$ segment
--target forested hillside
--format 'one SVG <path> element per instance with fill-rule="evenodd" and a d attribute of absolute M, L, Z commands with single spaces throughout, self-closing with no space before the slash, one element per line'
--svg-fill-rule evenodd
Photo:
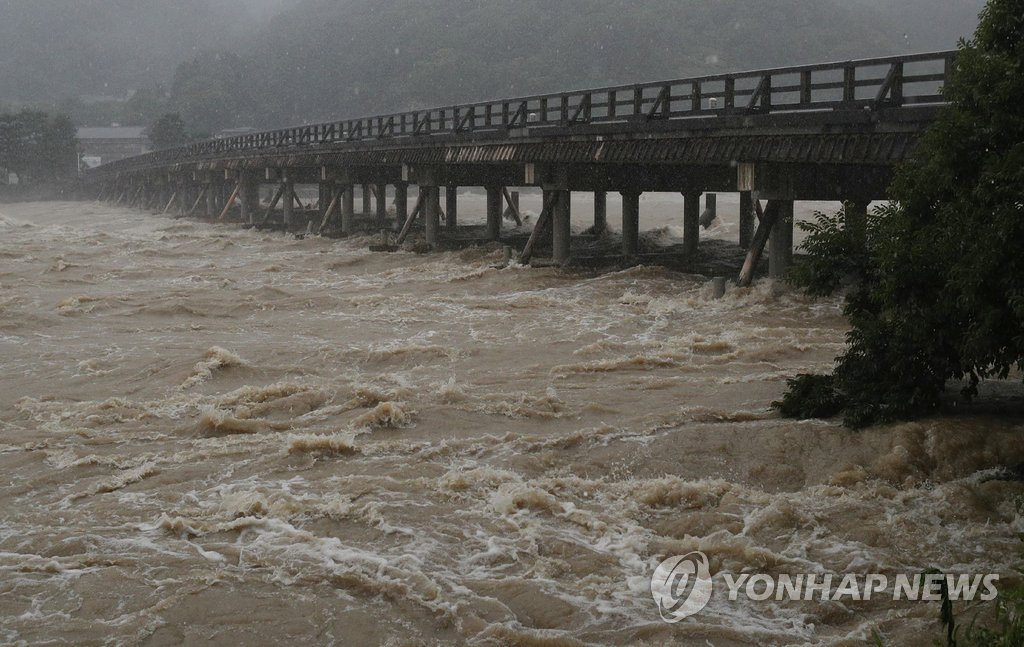
<path fill-rule="evenodd" d="M 81 95 L 122 95 L 127 91 L 166 82 L 179 64 L 203 50 L 241 43 L 244 32 L 259 28 L 253 8 L 262 7 L 271 0 L 252 6 L 248 0 L 0 0 L 0 101 L 13 102 L 49 101 Z"/>
<path fill-rule="evenodd" d="M 166 112 L 180 112 L 192 134 L 203 135 L 231 126 L 270 126 L 502 96 L 697 74 L 954 47 L 957 35 L 972 32 L 982 0 L 909 0 L 897 6 L 882 0 L 706 0 L 202 0 L 0 0 L 0 102 L 29 103 L 67 110 L 80 122 L 118 121 L 147 125 Z M 65 98 L 86 94 L 117 94 L 129 89 L 141 90 L 133 103 L 91 108 Z"/>

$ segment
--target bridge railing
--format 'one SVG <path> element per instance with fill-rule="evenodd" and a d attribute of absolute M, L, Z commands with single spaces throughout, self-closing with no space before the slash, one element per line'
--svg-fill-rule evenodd
<path fill-rule="evenodd" d="M 956 50 L 929 53 L 779 68 L 515 98 L 350 119 L 214 139 L 158 151 L 103 165 L 92 172 L 105 173 L 168 165 L 187 160 L 227 154 L 407 138 L 423 138 L 463 134 L 512 133 L 542 134 L 545 130 L 570 129 L 593 125 L 622 125 L 625 130 L 641 130 L 655 122 L 746 114 L 896 107 L 944 103 L 941 91 L 955 58 Z"/>

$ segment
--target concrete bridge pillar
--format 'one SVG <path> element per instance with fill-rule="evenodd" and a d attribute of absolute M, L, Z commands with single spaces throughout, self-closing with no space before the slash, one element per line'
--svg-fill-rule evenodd
<path fill-rule="evenodd" d="M 569 261 L 570 255 L 571 231 L 571 192 L 567 190 L 558 190 L 553 192 L 552 198 L 553 202 L 552 225 L 552 261 L 558 265 L 564 265 Z M 498 193 L 497 210 L 500 225 L 500 203 L 501 196 L 500 189 Z M 489 210 L 489 222 L 490 220 L 490 208 Z"/>
<path fill-rule="evenodd" d="M 419 190 L 427 192 L 424 198 L 425 234 L 426 242 L 431 245 L 436 245 L 439 241 L 440 219 L 440 205 L 439 198 L 440 194 L 439 187 L 435 186 L 421 186 Z"/>
<path fill-rule="evenodd" d="M 743 249 L 749 249 L 753 240 L 756 221 L 756 214 L 753 199 L 753 195 L 751 191 L 740 191 L 739 220 L 739 246 Z"/>
<path fill-rule="evenodd" d="M 394 185 L 395 197 L 394 202 L 396 213 L 396 217 L 394 231 L 400 231 L 408 217 L 408 183 L 399 181 Z"/>
<path fill-rule="evenodd" d="M 362 214 L 366 215 L 372 213 L 371 204 L 372 192 L 370 184 L 362 184 Z"/>
<path fill-rule="evenodd" d="M 341 233 L 344 235 L 349 235 L 353 232 L 354 224 L 354 202 L 355 186 L 350 184 L 340 188 L 343 192 L 342 201 Z"/>
<path fill-rule="evenodd" d="M 446 188 L 446 228 L 450 231 L 456 231 L 458 224 L 458 202 L 457 193 L 458 187 L 454 185 L 448 185 Z"/>
<path fill-rule="evenodd" d="M 596 191 L 594 194 L 594 223 L 592 231 L 596 234 L 601 234 L 607 232 L 607 193 L 604 191 Z"/>
<path fill-rule="evenodd" d="M 492 241 L 498 240 L 500 237 L 502 221 L 502 200 L 503 198 L 502 187 L 498 186 L 487 186 L 486 191 L 487 197 L 486 201 L 487 205 L 486 224 L 486 239 Z"/>
<path fill-rule="evenodd" d="M 859 245 L 863 246 L 866 242 L 867 224 L 867 213 L 869 202 L 865 201 L 846 200 L 843 206 L 845 227 L 853 236 Z"/>
<path fill-rule="evenodd" d="M 386 228 L 387 212 L 387 203 L 386 199 L 387 193 L 387 183 L 378 183 L 376 186 L 376 193 L 377 199 L 375 204 L 376 208 L 376 226 L 378 230 Z"/>
<path fill-rule="evenodd" d="M 627 191 L 621 193 L 622 197 L 622 252 L 625 257 L 630 258 L 637 257 L 639 250 L 639 217 L 640 211 L 639 202 L 641 193 L 637 191 Z"/>
<path fill-rule="evenodd" d="M 295 195 L 294 192 L 294 182 L 289 179 L 285 179 L 283 183 L 284 188 L 282 194 L 283 208 L 283 224 L 286 231 L 292 227 L 294 218 Z"/>
<path fill-rule="evenodd" d="M 688 258 L 692 258 L 697 252 L 699 244 L 700 214 L 700 192 L 690 192 L 684 194 L 683 242 L 683 252 Z"/>
<path fill-rule="evenodd" d="M 779 215 L 771 231 L 769 239 L 769 277 L 775 279 L 783 279 L 792 263 L 793 251 L 794 215 L 794 200 L 779 200 Z"/>

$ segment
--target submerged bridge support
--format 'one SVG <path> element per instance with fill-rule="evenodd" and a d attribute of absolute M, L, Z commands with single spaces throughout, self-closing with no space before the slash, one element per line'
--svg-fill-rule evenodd
<path fill-rule="evenodd" d="M 88 172 L 83 179 L 98 196 L 137 206 L 226 219 L 237 204 L 237 218 L 248 225 L 344 235 L 392 229 L 400 242 L 419 226 L 427 244 L 437 246 L 466 235 L 481 241 L 521 240 L 529 233 L 520 257 L 526 261 L 545 248 L 556 265 L 571 262 L 579 236 L 603 236 L 608 230 L 608 194 L 622 196 L 621 257 L 641 260 L 647 252 L 641 233 L 641 195 L 646 192 L 670 192 L 683 195 L 681 259 L 692 264 L 701 258 L 700 230 L 715 216 L 714 193 L 739 192 L 738 246 L 749 251 L 747 281 L 766 246 L 771 276 L 783 277 L 793 257 L 793 202 L 801 200 L 844 201 L 848 226 L 863 232 L 868 202 L 884 198 L 895 166 L 909 154 L 919 136 L 945 104 L 940 90 L 956 53 L 946 52 L 783 68 L 526 97 L 336 121 L 201 142 L 110 163 Z M 520 220 L 516 187 L 542 189 L 545 203 L 532 232 L 504 227 L 507 215 Z M 458 188 L 480 188 L 487 194 L 483 229 L 468 228 L 460 222 Z M 593 225 L 573 235 L 570 193 L 593 193 Z M 264 184 L 271 190 L 266 205 L 259 198 Z M 410 190 L 416 189 L 415 205 L 410 207 Z"/>

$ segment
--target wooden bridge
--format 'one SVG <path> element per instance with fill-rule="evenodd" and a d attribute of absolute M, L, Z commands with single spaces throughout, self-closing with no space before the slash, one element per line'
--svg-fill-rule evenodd
<path fill-rule="evenodd" d="M 520 257 L 524 261 L 550 243 L 552 261 L 559 265 L 570 261 L 570 191 L 594 192 L 594 233 L 605 230 L 607 191 L 620 191 L 622 198 L 622 254 L 629 259 L 638 253 L 641 193 L 654 191 L 683 193 L 683 256 L 697 255 L 701 193 L 740 192 L 740 245 L 748 250 L 745 281 L 769 239 L 770 274 L 782 275 L 792 258 L 794 200 L 845 201 L 847 218 L 855 227 L 862 224 L 869 200 L 884 199 L 893 171 L 945 103 L 940 90 L 954 62 L 955 50 L 923 54 L 791 67 L 533 96 L 343 120 L 215 139 L 129 158 L 90 170 L 83 178 L 95 197 L 148 207 L 225 218 L 239 202 L 238 217 L 251 225 L 352 233 L 360 223 L 355 206 L 356 187 L 362 188 L 362 217 L 375 231 L 393 225 L 402 241 L 421 215 L 427 244 L 438 245 L 458 227 L 456 187 L 485 187 L 487 194 L 486 240 L 501 240 L 504 202 L 513 203 L 508 187 L 542 187 L 545 206 Z M 295 186 L 318 184 L 320 200 L 309 224 L 297 218 Z M 259 187 L 268 182 L 277 187 L 269 207 L 259 204 Z M 386 199 L 388 186 L 393 186 L 395 219 L 389 220 Z M 418 200 L 410 213 L 408 186 L 418 186 Z M 445 226 L 442 230 L 440 190 L 446 187 Z"/>

